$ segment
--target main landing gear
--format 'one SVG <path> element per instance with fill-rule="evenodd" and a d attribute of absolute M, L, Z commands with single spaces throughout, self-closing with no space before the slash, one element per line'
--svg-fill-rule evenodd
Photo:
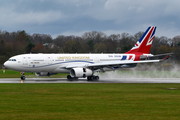
<path fill-rule="evenodd" d="M 88 76 L 87 79 L 89 81 L 98 81 L 99 80 L 99 76 Z"/>
<path fill-rule="evenodd" d="M 89 81 L 98 81 L 99 80 L 99 76 L 93 76 L 95 75 L 91 76 L 88 76 L 87 79 Z M 76 77 L 72 77 L 69 75 L 67 75 L 67 79 L 70 80 L 78 80 L 78 78 Z"/>

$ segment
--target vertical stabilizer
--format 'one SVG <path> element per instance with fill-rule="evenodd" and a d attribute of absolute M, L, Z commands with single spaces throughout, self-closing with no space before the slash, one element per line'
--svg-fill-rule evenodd
<path fill-rule="evenodd" d="M 137 42 L 134 46 L 130 51 L 126 52 L 126 54 L 131 54 L 138 53 L 149 54 L 149 53 L 152 43 L 156 29 L 156 27 L 152 26 L 153 27 L 148 27 L 148 28 L 142 36 Z"/>

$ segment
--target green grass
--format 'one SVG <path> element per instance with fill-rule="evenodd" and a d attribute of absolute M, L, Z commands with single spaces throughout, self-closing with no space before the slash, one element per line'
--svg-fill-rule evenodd
<path fill-rule="evenodd" d="M 0 78 L 20 78 L 21 77 L 20 72 L 16 71 L 14 71 L 7 69 L 3 75 L 3 71 L 0 71 Z M 57 73 L 59 74 L 50 76 L 50 78 L 67 78 L 65 77 L 69 74 L 63 73 Z M 35 77 L 39 77 L 35 75 L 35 73 L 25 73 L 25 76 L 28 78 L 35 78 L 33 77 L 37 78 Z M 41 78 L 43 78 L 44 77 L 44 78 L 48 76 L 39 76 Z"/>
<path fill-rule="evenodd" d="M 0 84 L 0 119 L 5 120 L 24 120 L 22 119 L 35 120 L 85 120 L 121 120 L 159 120 L 179 120 L 180 118 L 180 84 Z M 168 89 L 170 88 L 177 88 L 175 89 Z"/>

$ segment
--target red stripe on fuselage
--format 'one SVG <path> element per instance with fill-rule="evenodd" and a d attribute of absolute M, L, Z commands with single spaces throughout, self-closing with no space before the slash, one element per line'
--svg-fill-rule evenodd
<path fill-rule="evenodd" d="M 134 56 L 130 55 L 128 59 L 129 60 Z"/>

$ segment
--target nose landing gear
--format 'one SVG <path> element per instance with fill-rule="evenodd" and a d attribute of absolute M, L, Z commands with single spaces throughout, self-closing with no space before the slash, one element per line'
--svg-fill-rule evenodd
<path fill-rule="evenodd" d="M 27 78 L 25 76 L 21 76 L 21 80 L 25 80 Z"/>
<path fill-rule="evenodd" d="M 21 80 L 25 80 L 27 78 L 24 76 L 24 72 L 20 72 L 21 76 Z"/>

